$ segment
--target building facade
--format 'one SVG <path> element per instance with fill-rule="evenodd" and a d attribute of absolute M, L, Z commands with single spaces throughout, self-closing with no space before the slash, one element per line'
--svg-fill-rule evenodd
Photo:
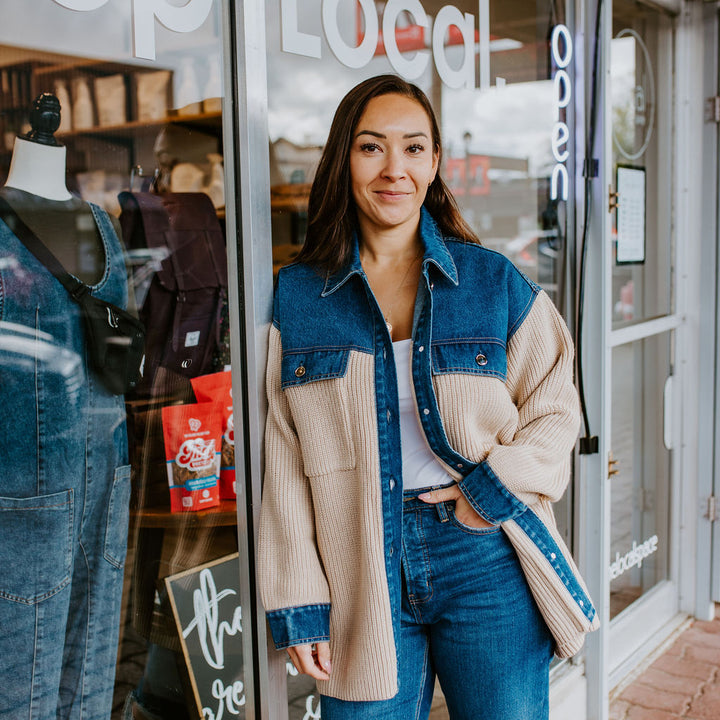
<path fill-rule="evenodd" d="M 554 663 L 551 672 L 552 719 L 605 720 L 612 690 L 651 657 L 690 616 L 709 620 L 720 597 L 720 537 L 717 530 L 718 462 L 718 131 L 720 115 L 718 3 L 695 0 L 269 0 L 260 3 L 219 0 L 3 0 L 0 34 L 0 193 L 24 223 L 54 251 L 70 272 L 98 290 L 108 273 L 108 243 L 125 249 L 130 302 L 147 325 L 148 340 L 144 379 L 124 396 L 130 487 L 120 492 L 116 471 L 98 517 L 128 544 L 125 559 L 101 549 L 84 564 L 115 562 L 117 609 L 104 620 L 120 651 L 86 655 L 88 665 L 106 665 L 116 678 L 104 702 L 111 717 L 319 719 L 319 701 L 313 686 L 272 648 L 254 578 L 254 556 L 263 467 L 264 370 L 274 271 L 294 258 L 302 244 L 310 184 L 338 101 L 360 79 L 394 72 L 422 86 L 437 112 L 444 143 L 443 173 L 467 220 L 485 245 L 503 253 L 550 294 L 575 336 L 583 419 L 570 488 L 556 508 L 557 523 L 589 586 L 602 623 L 577 657 Z M 57 363 L 68 340 L 49 332 L 38 303 L 35 326 L 21 329 L 9 311 L 23 279 L 43 272 L 23 255 L 12 232 L 4 248 L 0 233 L 0 378 L 51 388 L 71 371 Z M 0 590 L 0 619 L 21 608 L 41 617 L 44 604 L 80 585 L 73 571 L 51 582 L 23 553 L 43 543 L 44 521 L 0 523 L 18 575 Z M 44 92 L 60 100 L 60 122 L 51 141 L 38 137 L 30 106 Z M 0 484 L 0 508 L 12 521 L 20 501 L 48 503 L 49 490 L 39 481 L 31 492 Z M 85 669 L 56 677 L 58 708 L 69 706 Z M 91 622 L 90 610 L 68 603 L 66 624 Z M 67 556 L 81 553 L 83 527 L 72 525 Z M 89 219 L 86 202 L 93 203 L 112 228 Z M 87 383 L 92 372 L 80 357 L 77 382 Z M 88 405 L 74 409 L 94 425 L 92 393 Z M 43 402 L 70 402 L 56 389 Z M 39 447 L 40 430 L 20 442 Z M 22 526 L 31 542 L 16 542 Z M 3 674 L 18 669 L 0 659 Z"/>

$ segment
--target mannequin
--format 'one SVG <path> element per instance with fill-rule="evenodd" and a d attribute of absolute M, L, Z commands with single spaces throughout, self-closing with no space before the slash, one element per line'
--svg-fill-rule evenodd
<path fill-rule="evenodd" d="M 22 219 L 56 256 L 67 270 L 89 284 L 97 282 L 104 273 L 104 254 L 102 242 L 88 206 L 70 193 L 66 185 L 66 148 L 55 139 L 54 133 L 60 125 L 61 111 L 57 97 L 45 92 L 35 100 L 30 117 L 32 130 L 25 136 L 16 137 L 8 177 L 1 194 Z"/>
<path fill-rule="evenodd" d="M 60 122 L 59 101 L 47 93 L 36 100 L 31 113 L 32 132 L 16 140 L 8 181 L 0 193 L 10 207 L 0 224 L 0 403 L 6 419 L 0 426 L 0 516 L 0 677 L 13 679 L 0 684 L 0 717 L 62 718 L 110 718 L 115 669 L 129 512 L 130 474 L 123 398 L 105 391 L 87 360 L 85 328 L 78 304 L 17 236 L 17 215 L 69 271 L 87 282 L 96 297 L 125 309 L 128 297 L 124 252 L 108 213 L 70 194 L 65 183 L 65 149 L 52 137 Z M 21 343 L 3 343 L 3 334 L 14 330 Z"/>

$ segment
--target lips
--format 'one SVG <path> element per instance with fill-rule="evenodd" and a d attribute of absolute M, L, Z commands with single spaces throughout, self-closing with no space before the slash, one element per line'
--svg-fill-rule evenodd
<path fill-rule="evenodd" d="M 395 191 L 385 190 L 375 190 L 375 194 L 388 199 L 403 198 L 408 196 L 412 193 L 406 192 Z"/>

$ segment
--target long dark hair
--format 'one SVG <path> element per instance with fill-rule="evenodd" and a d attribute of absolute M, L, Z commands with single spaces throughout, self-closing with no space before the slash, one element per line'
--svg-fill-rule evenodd
<path fill-rule="evenodd" d="M 328 136 L 310 192 L 308 210 L 308 224 L 305 243 L 296 259 L 331 273 L 343 267 L 349 259 L 353 232 L 357 226 L 357 217 L 351 187 L 349 155 L 357 125 L 369 101 L 376 97 L 388 94 L 398 94 L 416 101 L 423 107 L 430 121 L 433 145 L 438 155 L 438 168 L 442 159 L 442 148 L 440 132 L 432 107 L 425 93 L 415 85 L 395 75 L 387 74 L 367 79 L 350 90 L 341 101 L 335 113 Z M 456 201 L 438 172 L 428 190 L 424 204 L 444 234 L 469 242 L 479 243 L 478 238 L 462 217 Z"/>

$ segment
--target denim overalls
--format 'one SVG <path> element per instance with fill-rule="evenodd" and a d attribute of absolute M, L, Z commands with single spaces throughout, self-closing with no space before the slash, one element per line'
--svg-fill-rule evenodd
<path fill-rule="evenodd" d="M 3 412 L 0 439 L 0 719 L 109 718 L 112 700 L 127 533 L 130 481 L 123 397 L 110 395 L 88 369 L 83 328 L 78 306 L 48 270 L 29 252 L 4 222 L 0 222 L 0 406 Z M 105 273 L 92 293 L 123 308 L 127 305 L 126 273 L 121 246 L 105 211 L 90 205 L 105 251 Z"/>

